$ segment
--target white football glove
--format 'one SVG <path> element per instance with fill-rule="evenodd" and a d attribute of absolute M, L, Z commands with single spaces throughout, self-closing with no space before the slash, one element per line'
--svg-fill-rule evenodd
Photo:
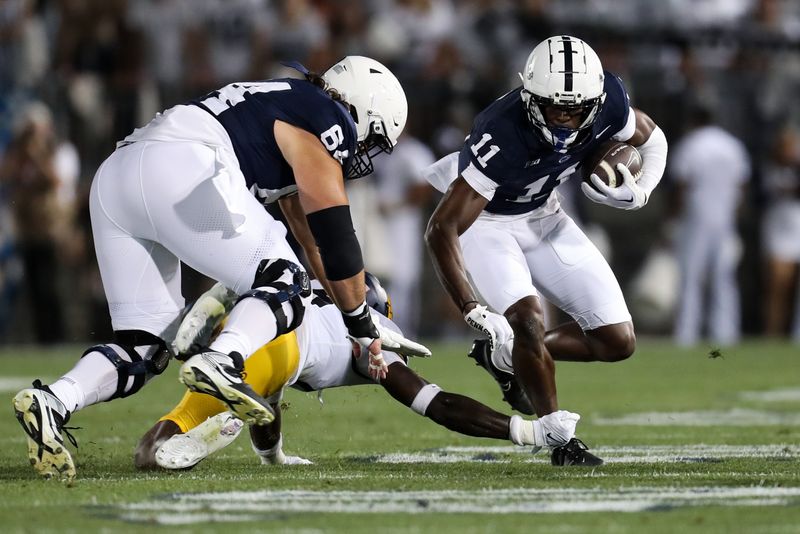
<path fill-rule="evenodd" d="M 190 354 L 200 347 L 204 347 L 209 344 L 211 335 L 235 301 L 237 295 L 218 282 L 197 300 L 184 317 L 180 325 L 173 342 L 173 348 L 176 354 L 181 355 Z"/>
<path fill-rule="evenodd" d="M 381 344 L 383 348 L 404 356 L 431 357 L 431 351 L 425 346 L 410 340 L 400 334 L 382 326 L 376 322 L 376 326 L 380 335 Z"/>
<path fill-rule="evenodd" d="M 629 210 L 635 210 L 644 206 L 648 200 L 648 195 L 637 183 L 630 171 L 624 164 L 620 163 L 615 167 L 623 178 L 623 182 L 618 188 L 611 187 L 602 182 L 596 174 L 591 174 L 590 179 L 594 187 L 584 182 L 581 185 L 583 193 L 591 200 L 597 203 L 604 204 L 615 208 Z"/>
<path fill-rule="evenodd" d="M 254 451 L 260 457 L 262 465 L 313 465 L 313 462 L 307 459 L 297 456 L 287 456 L 282 450 L 282 435 L 281 435 L 277 444 L 267 451 L 261 451 L 251 444 Z"/>
<path fill-rule="evenodd" d="M 577 424 L 581 415 L 564 410 L 559 410 L 533 421 L 534 429 L 534 439 L 536 445 L 552 447 L 560 446 L 565 444 L 574 437 Z"/>
<path fill-rule="evenodd" d="M 489 340 L 490 348 L 493 351 L 513 337 L 513 332 L 507 319 L 502 315 L 489 311 L 486 306 L 477 305 L 464 316 L 464 318 L 468 325 L 481 334 L 482 338 Z"/>

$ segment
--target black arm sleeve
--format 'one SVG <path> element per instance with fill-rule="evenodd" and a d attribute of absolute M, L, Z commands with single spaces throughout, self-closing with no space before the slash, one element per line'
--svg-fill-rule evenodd
<path fill-rule="evenodd" d="M 332 281 L 344 280 L 357 274 L 363 270 L 363 260 L 360 246 L 356 237 L 348 204 L 324 209 L 311 213 L 306 216 L 310 228 L 320 252 L 321 259 L 328 279 Z"/>

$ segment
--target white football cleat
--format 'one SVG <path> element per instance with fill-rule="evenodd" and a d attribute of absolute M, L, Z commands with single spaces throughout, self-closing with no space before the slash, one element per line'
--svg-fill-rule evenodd
<path fill-rule="evenodd" d="M 250 386 L 243 381 L 244 360 L 239 353 L 233 352 L 229 355 L 215 351 L 206 351 L 191 357 L 182 366 L 180 372 L 180 380 L 192 391 L 208 394 L 223 402 L 231 412 L 248 424 L 267 424 L 273 422 L 275 415 L 272 408 L 266 400 L 255 392 Z"/>
<path fill-rule="evenodd" d="M 242 421 L 229 412 L 223 412 L 207 419 L 207 420 L 184 434 L 176 434 L 164 442 L 158 449 L 155 455 L 156 463 L 161 467 L 167 469 L 185 469 L 193 466 L 215 452 L 227 446 L 235 440 L 245 425 Z"/>
<path fill-rule="evenodd" d="M 12 400 L 16 416 L 27 436 L 29 460 L 36 472 L 46 478 L 62 478 L 71 483 L 77 473 L 70 453 L 65 446 L 62 431 L 76 447 L 77 445 L 73 437 L 64 429 L 64 425 L 69 419 L 70 413 L 62 402 L 50 392 L 48 386 L 42 386 L 40 380 L 35 380 L 32 388 L 22 389 Z"/>

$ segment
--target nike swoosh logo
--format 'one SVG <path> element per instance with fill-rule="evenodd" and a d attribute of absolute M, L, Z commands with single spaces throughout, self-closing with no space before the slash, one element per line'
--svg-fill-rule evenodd
<path fill-rule="evenodd" d="M 609 127 L 610 129 L 610 125 L 605 128 L 598 134 L 595 137 L 595 139 L 599 138 Z"/>

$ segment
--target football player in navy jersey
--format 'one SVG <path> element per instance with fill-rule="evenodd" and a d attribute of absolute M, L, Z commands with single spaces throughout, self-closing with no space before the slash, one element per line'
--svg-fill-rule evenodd
<path fill-rule="evenodd" d="M 593 177 L 594 188 L 583 182 L 582 189 L 591 200 L 621 209 L 640 209 L 663 176 L 668 146 L 664 134 L 646 114 L 632 107 L 621 79 L 603 69 L 598 55 L 582 40 L 568 36 L 554 36 L 537 45 L 527 59 L 521 78 L 523 83 L 488 106 L 477 117 L 461 152 L 444 158 L 425 171 L 430 182 L 445 194 L 427 225 L 426 241 L 440 279 L 469 324 L 487 341 L 477 341 L 471 353 L 505 388 L 504 396 L 516 409 L 546 417 L 558 411 L 554 359 L 576 361 L 618 361 L 629 357 L 635 349 L 634 328 L 619 285 L 607 262 L 574 222 L 560 208 L 554 189 L 574 173 L 583 159 L 610 138 L 637 146 L 643 160 L 643 170 L 637 182 L 625 166 L 616 168 L 623 178 L 623 185 L 612 189 Z M 539 293 L 573 317 L 575 322 L 545 333 Z M 553 450 L 554 455 L 568 454 L 579 464 L 600 463 L 576 437 Z M 501 350 L 513 336 L 513 351 Z M 521 386 L 522 392 L 510 391 Z"/>
<path fill-rule="evenodd" d="M 387 367 L 381 352 L 381 327 L 373 323 L 366 303 L 362 256 L 351 221 L 343 180 L 370 174 L 374 155 L 391 151 L 407 120 L 407 101 L 398 80 L 384 65 L 363 56 L 348 56 L 320 77 L 295 64 L 305 78 L 233 83 L 188 104 L 172 107 L 124 139 L 97 171 L 89 197 L 95 248 L 115 334 L 114 341 L 89 348 L 71 370 L 47 387 L 38 381 L 13 397 L 14 412 L 28 437 L 28 452 L 32 466 L 42 475 L 73 479 L 76 470 L 64 442 L 64 426 L 72 413 L 89 405 L 135 394 L 151 377 L 163 372 L 173 352 L 167 341 L 173 339 L 184 303 L 181 293 L 180 261 L 216 280 L 240 296 L 223 331 L 209 347 L 189 356 L 180 369 L 180 379 L 190 390 L 214 396 L 246 423 L 267 424 L 275 418 L 271 406 L 242 380 L 243 360 L 272 339 L 298 327 L 311 296 L 309 278 L 286 240 L 286 228 L 268 214 L 261 203 L 278 200 L 315 273 L 342 312 L 349 333 L 369 360 L 368 370 L 374 377 L 385 378 Z"/>

